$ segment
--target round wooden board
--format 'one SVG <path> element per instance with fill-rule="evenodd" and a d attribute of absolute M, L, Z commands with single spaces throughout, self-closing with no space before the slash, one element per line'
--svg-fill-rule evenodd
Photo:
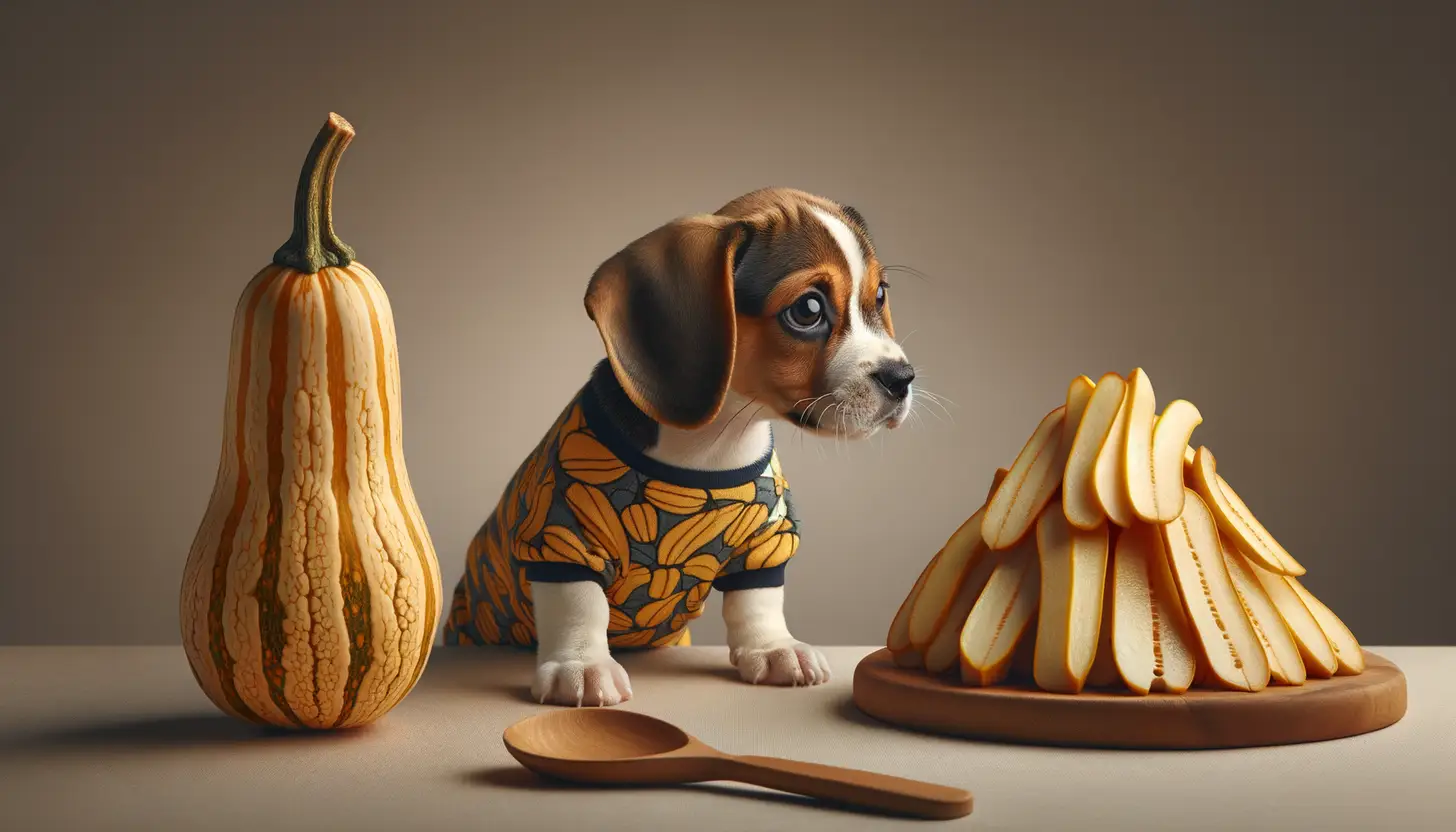
<path fill-rule="evenodd" d="M 1402 718 L 1408 705 L 1405 675 L 1392 662 L 1365 650 L 1366 669 L 1360 675 L 1308 680 L 1303 686 L 1272 685 L 1257 693 L 1195 689 L 1183 694 L 1136 694 L 1088 691 L 1074 695 L 1048 693 L 1022 683 L 983 688 L 960 686 L 954 678 L 941 678 L 896 666 L 886 648 L 866 656 L 855 669 L 852 699 L 860 710 L 884 722 L 926 732 L 986 740 L 1061 746 L 1130 749 L 1207 749 L 1283 745 L 1348 737 L 1388 727 Z"/>

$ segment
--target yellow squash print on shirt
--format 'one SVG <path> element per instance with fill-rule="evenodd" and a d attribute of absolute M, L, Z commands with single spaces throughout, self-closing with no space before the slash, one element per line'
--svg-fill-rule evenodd
<path fill-rule="evenodd" d="M 445 634 L 446 644 L 503 644 L 531 647 L 537 642 L 529 589 L 533 581 L 594 580 L 604 588 L 610 607 L 608 642 L 612 648 L 645 648 L 690 644 L 686 623 L 702 614 L 710 590 L 781 585 L 784 566 L 798 550 L 798 524 L 776 454 L 740 473 L 685 471 L 654 463 L 654 470 L 642 471 L 623 461 L 622 440 L 592 406 L 590 387 L 584 387 L 509 481 L 495 509 L 467 548 L 467 567 L 457 587 Z"/>

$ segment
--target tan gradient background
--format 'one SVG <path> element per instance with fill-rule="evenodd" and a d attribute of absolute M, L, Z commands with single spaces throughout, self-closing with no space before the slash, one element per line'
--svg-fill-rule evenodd
<path fill-rule="evenodd" d="M 3 86 L 0 351 L 4 371 L 0 478 L 0 643 L 174 643 L 180 571 L 212 486 L 219 444 L 230 319 L 241 288 L 286 237 L 297 167 L 323 117 L 336 109 L 359 128 L 337 182 L 337 225 L 390 292 L 401 339 L 407 462 L 449 586 L 460 573 L 465 545 L 511 472 L 602 352 L 580 300 L 591 269 L 629 240 L 678 214 L 704 211 L 761 184 L 794 185 L 854 204 L 866 214 L 886 259 L 929 274 L 893 280 L 895 319 L 928 388 L 955 403 L 879 440 L 844 446 L 781 433 L 782 455 L 803 516 L 807 539 L 791 571 L 788 620 L 800 638 L 823 643 L 876 643 L 919 568 L 981 500 L 995 466 L 1007 464 L 1074 375 L 1146 368 L 1162 401 L 1191 398 L 1207 419 L 1195 437 L 1217 451 L 1223 473 L 1310 572 L 1306 582 L 1368 643 L 1456 643 L 1453 614 L 1451 395 L 1456 132 L 1452 14 L 1439 4 L 1102 4 L 678 3 L 496 4 L 450 11 L 445 5 L 236 3 L 230 12 L 181 4 L 7 3 L 0 17 Z M 693 631 L 699 643 L 722 643 L 717 604 Z"/>

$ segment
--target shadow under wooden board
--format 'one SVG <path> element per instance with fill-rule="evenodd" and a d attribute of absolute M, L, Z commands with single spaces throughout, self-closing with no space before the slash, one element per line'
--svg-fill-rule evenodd
<path fill-rule="evenodd" d="M 889 650 L 882 649 L 865 657 L 855 669 L 852 698 L 859 709 L 883 722 L 920 731 L 985 740 L 1061 746 L 1130 749 L 1206 749 L 1269 746 L 1338 739 L 1382 729 L 1402 719 L 1408 703 L 1405 675 L 1389 660 L 1364 650 L 1366 669 L 1359 675 L 1307 680 L 1301 687 L 1272 685 L 1257 693 L 1194 689 L 1182 694 L 1139 694 L 1087 691 L 1074 695 L 1048 693 L 1025 684 L 974 687 L 894 665 Z"/>

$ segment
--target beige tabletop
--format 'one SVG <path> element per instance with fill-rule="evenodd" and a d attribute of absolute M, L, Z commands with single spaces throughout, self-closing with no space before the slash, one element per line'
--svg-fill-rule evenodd
<path fill-rule="evenodd" d="M 850 813 L 748 787 L 714 784 L 670 788 L 598 790 L 544 785 L 515 764 L 502 745 L 501 732 L 513 721 L 542 710 L 526 696 L 531 656 L 491 649 L 437 648 L 418 688 L 377 725 L 351 734 L 305 736 L 261 731 L 219 715 L 197 689 L 179 647 L 108 648 L 0 647 L 0 829 L 22 832 L 100 830 L 468 830 L 744 830 L 879 829 L 928 823 Z M 728 668 L 723 647 L 689 647 L 626 657 L 637 697 L 624 707 L 665 718 L 725 751 L 790 757 L 938 781 L 972 790 L 976 801 L 972 816 L 931 826 L 974 829 L 1402 830 L 1447 828 L 1456 809 L 1456 648 L 1370 648 L 1400 665 L 1409 680 L 1409 711 L 1401 723 L 1380 732 L 1334 742 L 1238 751 L 1171 752 L 1079 751 L 983 743 L 908 733 L 860 715 L 850 701 L 852 669 L 873 647 L 829 648 L 835 680 L 818 688 L 778 689 L 741 685 Z"/>

